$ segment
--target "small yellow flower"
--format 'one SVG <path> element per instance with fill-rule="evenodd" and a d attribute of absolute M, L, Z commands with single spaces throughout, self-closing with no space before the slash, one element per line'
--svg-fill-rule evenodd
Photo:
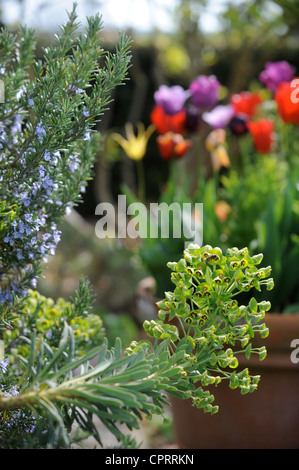
<path fill-rule="evenodd" d="M 132 123 L 128 123 L 125 125 L 126 133 L 126 139 L 121 135 L 117 133 L 113 133 L 112 137 L 123 149 L 128 157 L 133 160 L 137 161 L 142 159 L 145 155 L 147 147 L 148 141 L 155 129 L 154 125 L 151 125 L 145 130 L 144 124 L 140 122 L 137 125 L 137 137 L 134 132 Z"/>

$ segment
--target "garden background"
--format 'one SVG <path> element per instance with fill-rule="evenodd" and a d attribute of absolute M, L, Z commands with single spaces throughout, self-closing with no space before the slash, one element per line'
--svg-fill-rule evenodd
<path fill-rule="evenodd" d="M 134 194 L 137 190 L 138 173 L 135 163 L 110 137 L 114 133 L 125 135 L 125 125 L 129 122 L 135 126 L 142 121 L 146 129 L 151 123 L 151 114 L 155 105 L 154 93 L 162 85 L 181 85 L 185 90 L 198 75 L 215 75 L 221 84 L 221 98 L 225 103 L 231 94 L 248 90 L 258 93 L 264 86 L 257 78 L 267 62 L 287 61 L 299 71 L 299 4 L 298 0 L 226 2 L 199 0 L 181 0 L 165 2 L 165 6 L 154 0 L 146 0 L 143 4 L 150 17 L 148 30 L 137 29 L 135 17 L 125 27 L 132 38 L 132 64 L 126 85 L 115 90 L 114 100 L 97 129 L 103 137 L 94 169 L 95 178 L 90 182 L 81 204 L 66 217 L 62 229 L 62 238 L 54 257 L 50 258 L 42 279 L 38 283 L 38 290 L 43 294 L 52 298 L 69 297 L 77 286 L 82 272 L 91 280 L 95 297 L 95 310 L 101 317 L 111 343 L 120 335 L 125 347 L 140 334 L 142 321 L 151 315 L 151 304 L 140 303 L 141 280 L 148 279 L 148 295 L 157 294 L 155 284 L 150 282 L 152 273 L 143 262 L 139 252 L 140 242 L 135 240 L 99 239 L 95 233 L 95 225 L 98 220 L 94 210 L 99 202 L 112 202 L 115 206 L 125 184 Z M 38 55 L 42 56 L 42 48 L 51 42 L 56 26 L 67 19 L 65 10 L 71 8 L 68 4 L 48 2 L 35 3 L 20 0 L 16 2 L 0 2 L 0 22 L 13 31 L 17 30 L 18 23 L 31 22 L 38 32 Z M 150 136 L 143 160 L 147 203 L 157 201 L 163 191 L 171 172 L 170 162 L 161 156 L 155 135 Z M 79 1 L 79 20 L 84 23 L 84 17 L 98 11 L 103 13 L 105 49 L 112 51 L 120 28 L 116 10 L 114 19 L 105 14 L 105 1 Z M 159 421 L 146 430 L 151 447 L 173 445 L 172 427 Z M 195 156 L 191 152 L 184 159 L 184 169 L 189 176 L 198 170 Z M 209 155 L 206 148 L 200 143 L 200 152 L 206 156 L 201 159 L 200 176 L 210 171 Z M 159 20 L 165 13 L 171 26 L 163 30 L 163 26 Z M 128 2 L 121 0 L 122 5 L 131 4 L 132 12 L 140 1 Z M 298 291 L 299 281 L 297 276 L 294 289 Z M 55 18 L 52 25 L 46 18 Z"/>

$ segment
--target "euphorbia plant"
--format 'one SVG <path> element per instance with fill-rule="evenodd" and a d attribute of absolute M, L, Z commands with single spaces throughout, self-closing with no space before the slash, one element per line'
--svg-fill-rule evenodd
<path fill-rule="evenodd" d="M 171 270 L 171 279 L 175 286 L 174 290 L 166 293 L 165 299 L 159 302 L 158 320 L 145 321 L 145 329 L 148 335 L 157 339 L 169 341 L 169 357 L 177 357 L 179 352 L 184 359 L 180 366 L 181 374 L 190 378 L 187 393 L 180 383 L 169 391 L 176 396 L 189 395 L 196 407 L 205 409 L 204 411 L 214 413 L 218 411 L 218 405 L 212 405 L 214 398 L 205 387 L 211 384 L 217 385 L 224 380 L 228 380 L 230 388 L 240 388 L 242 394 L 254 391 L 257 387 L 260 376 L 250 376 L 248 369 L 236 371 L 238 364 L 237 356 L 244 353 L 247 359 L 254 353 L 259 355 L 260 361 L 266 357 L 266 347 L 256 348 L 252 347 L 252 340 L 257 332 L 265 339 L 269 332 L 266 324 L 262 323 L 266 311 L 270 309 L 270 303 L 265 301 L 257 302 L 253 295 L 248 305 L 239 305 L 238 294 L 250 291 L 253 287 L 260 291 L 263 285 L 270 291 L 273 287 L 273 281 L 269 276 L 271 268 L 257 268 L 262 260 L 262 255 L 250 256 L 247 248 L 241 249 L 236 248 L 228 249 L 224 255 L 220 248 L 207 245 L 202 247 L 190 244 L 183 257 L 179 262 L 169 262 L 168 266 Z"/>

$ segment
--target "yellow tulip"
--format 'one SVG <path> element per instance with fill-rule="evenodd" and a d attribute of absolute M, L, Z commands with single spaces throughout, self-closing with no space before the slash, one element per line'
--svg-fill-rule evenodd
<path fill-rule="evenodd" d="M 224 146 L 226 138 L 226 132 L 222 129 L 216 129 L 211 131 L 207 137 L 205 143 L 207 149 L 210 153 L 211 157 L 212 165 L 215 171 L 217 171 L 222 167 L 230 167 L 230 160 L 226 149 Z"/>
<path fill-rule="evenodd" d="M 123 149 L 128 157 L 133 160 L 137 161 L 143 159 L 146 153 L 148 141 L 155 129 L 154 125 L 151 125 L 145 130 L 144 124 L 140 122 L 137 125 L 137 136 L 134 132 L 132 123 L 128 123 L 125 125 L 126 135 L 126 139 L 121 135 L 117 133 L 113 133 L 111 136 Z"/>

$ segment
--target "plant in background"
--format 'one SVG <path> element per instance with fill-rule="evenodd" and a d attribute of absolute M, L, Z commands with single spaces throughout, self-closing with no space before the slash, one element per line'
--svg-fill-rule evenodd
<path fill-rule="evenodd" d="M 280 61 L 276 62 L 268 62 L 265 64 L 265 68 L 259 75 L 259 79 L 271 92 L 275 93 L 279 85 L 283 82 L 290 82 L 293 78 L 296 71 L 295 67 L 291 66 L 287 61 Z"/>
<path fill-rule="evenodd" d="M 267 87 L 271 93 L 270 98 L 261 102 L 255 110 L 255 114 L 246 122 L 255 151 L 250 150 L 250 141 L 244 142 L 245 146 L 240 148 L 240 152 L 237 157 L 242 163 L 240 169 L 235 163 L 235 167 L 220 179 L 223 188 L 215 192 L 215 199 L 222 197 L 230 207 L 228 217 L 223 221 L 222 228 L 227 246 L 240 243 L 249 246 L 252 253 L 263 251 L 265 263 L 271 264 L 277 290 L 267 295 L 274 310 L 280 312 L 298 306 L 298 247 L 294 241 L 299 229 L 298 214 L 295 209 L 298 201 L 298 115 L 299 109 L 298 104 L 292 102 L 291 95 L 294 89 L 290 86 L 296 70 L 286 62 L 267 63 L 265 69 L 260 75 L 260 79 Z"/>
<path fill-rule="evenodd" d="M 283 121 L 287 124 L 291 123 L 299 125 L 299 118 L 298 103 L 292 99 L 292 95 L 295 91 L 291 81 L 287 82 L 281 82 L 278 86 L 275 93 L 274 97 L 277 104 L 278 113 Z"/>
<path fill-rule="evenodd" d="M 177 85 L 170 87 L 165 85 L 161 85 L 159 89 L 154 93 L 154 97 L 156 104 L 162 108 L 167 115 L 174 115 L 180 112 L 183 108 L 187 99 L 188 99 L 189 95 L 188 91 L 185 91 L 181 86 Z"/>
<path fill-rule="evenodd" d="M 248 246 L 252 254 L 263 252 L 265 263 L 272 266 L 277 289 L 268 296 L 275 311 L 282 311 L 290 304 L 299 304 L 297 291 L 298 267 L 298 221 L 298 125 L 299 107 L 297 101 L 293 99 L 295 68 L 285 61 L 267 63 L 259 76 L 261 83 L 266 86 L 256 91 L 246 90 L 232 94 L 222 101 L 220 93 L 221 87 L 216 77 L 198 76 L 187 88 L 163 85 L 154 94 L 154 106 L 149 118 L 156 129 L 157 150 L 163 159 L 169 160 L 169 180 L 161 192 L 160 201 L 179 202 L 203 203 L 203 232 L 204 242 L 226 249 L 232 246 Z M 174 254 L 176 261 L 180 255 L 179 240 L 161 240 L 154 246 L 150 240 L 144 239 L 140 245 L 139 252 L 144 264 L 156 280 L 158 296 L 168 283 L 162 252 Z M 183 161 L 185 156 L 193 163 L 189 166 Z"/>
<path fill-rule="evenodd" d="M 148 141 L 155 129 L 154 126 L 151 125 L 145 130 L 143 123 L 138 123 L 137 128 L 137 136 L 135 135 L 132 123 L 127 122 L 125 127 L 126 129 L 126 139 L 120 134 L 113 132 L 110 137 L 118 143 L 126 153 L 127 157 L 135 161 L 137 166 L 138 180 L 138 195 L 141 201 L 145 202 L 145 181 L 143 164 L 142 159 L 145 157 Z"/>
<path fill-rule="evenodd" d="M 191 104 L 195 106 L 201 112 L 205 110 L 213 108 L 217 104 L 219 97 L 220 84 L 215 76 L 210 76 L 200 75 L 194 79 L 191 83 L 189 87 L 190 97 Z"/>

